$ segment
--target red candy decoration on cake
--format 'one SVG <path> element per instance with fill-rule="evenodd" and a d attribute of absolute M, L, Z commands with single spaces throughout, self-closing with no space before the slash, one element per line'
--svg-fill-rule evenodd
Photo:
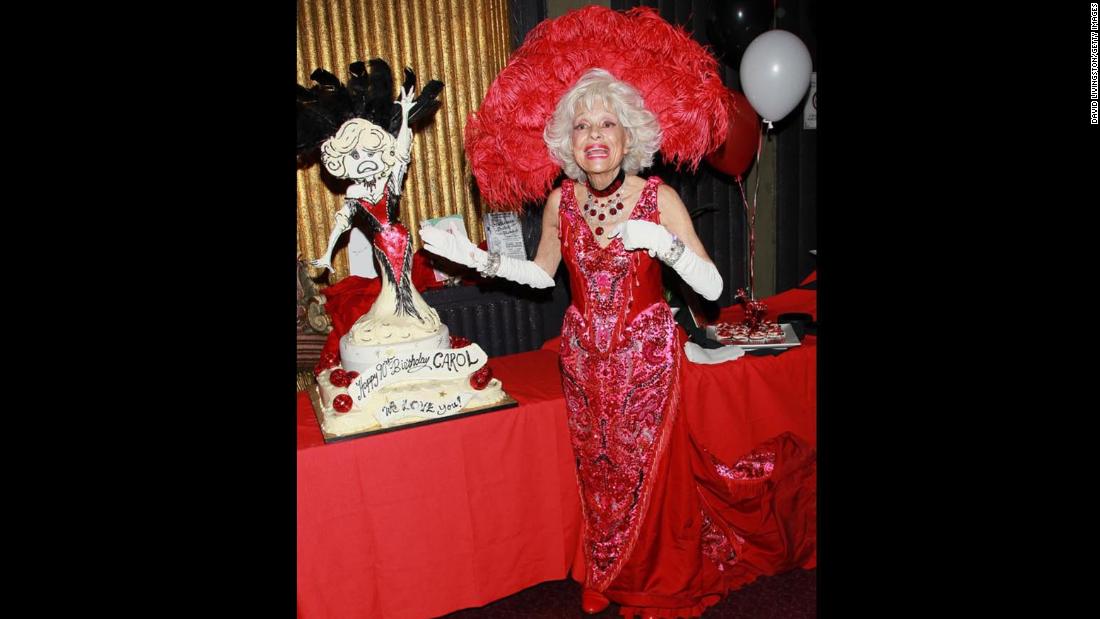
<path fill-rule="evenodd" d="M 470 379 L 470 383 L 473 388 L 477 390 L 483 390 L 488 384 L 492 377 L 492 372 L 488 365 L 486 365 L 471 375 Z"/>
<path fill-rule="evenodd" d="M 354 381 L 359 375 L 359 371 L 347 371 L 346 374 L 348 378 L 350 385 L 350 381 Z"/>
<path fill-rule="evenodd" d="M 351 410 L 353 402 L 350 396 L 346 394 L 340 394 L 333 399 L 332 406 L 335 411 L 339 413 L 345 413 Z"/>
<path fill-rule="evenodd" d="M 333 386 L 340 387 L 346 387 L 350 385 L 351 379 L 345 371 L 341 369 L 337 369 L 332 371 L 329 377 L 329 381 Z"/>
<path fill-rule="evenodd" d="M 467 338 L 462 336 L 450 335 L 451 349 L 463 348 L 469 346 L 472 342 Z"/>
<path fill-rule="evenodd" d="M 339 360 L 337 354 L 330 351 L 322 354 L 314 370 L 315 375 L 319 375 L 326 370 L 337 365 Z"/>

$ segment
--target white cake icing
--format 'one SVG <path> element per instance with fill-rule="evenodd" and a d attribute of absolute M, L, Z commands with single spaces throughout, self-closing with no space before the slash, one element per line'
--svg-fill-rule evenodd
<path fill-rule="evenodd" d="M 329 434 L 341 436 L 451 415 L 464 410 L 491 405 L 506 400 L 507 394 L 503 391 L 501 381 L 494 378 L 481 390 L 474 389 L 469 379 L 414 381 L 408 381 L 386 387 L 366 400 L 353 404 L 352 409 L 344 414 L 333 409 L 333 400 L 339 395 L 350 395 L 347 387 L 335 387 L 329 380 L 331 373 L 340 368 L 334 367 L 322 372 L 317 379 L 323 415 L 322 427 Z M 426 411 L 421 414 L 409 413 L 405 416 L 391 420 L 378 412 L 386 408 L 399 407 L 411 400 L 437 400 L 441 393 L 469 400 L 460 408 L 449 410 Z"/>
<path fill-rule="evenodd" d="M 378 310 L 392 305 L 392 286 L 384 286 L 379 297 L 368 312 L 359 318 L 341 338 L 339 343 L 342 368 L 346 370 L 364 372 L 375 367 L 378 362 L 390 357 L 423 350 L 450 349 L 450 339 L 448 327 L 439 320 L 437 312 L 425 303 L 416 309 L 424 317 L 423 321 L 410 315 Z M 414 301 L 420 298 L 419 294 L 413 294 Z"/>
<path fill-rule="evenodd" d="M 473 386 L 471 378 L 488 360 L 484 352 L 477 344 L 452 350 L 448 327 L 440 322 L 434 333 L 412 332 L 407 322 L 395 321 L 390 324 L 360 319 L 340 340 L 340 363 L 317 374 L 318 393 L 322 410 L 322 427 L 328 435 L 342 436 L 452 415 L 462 411 L 499 403 L 507 398 L 499 380 L 493 378 L 480 390 Z M 336 370 L 357 373 L 349 386 L 335 386 L 330 379 Z M 337 411 L 332 402 L 340 395 L 348 396 L 352 407 L 346 412 Z"/>
<path fill-rule="evenodd" d="M 412 294 L 416 311 L 424 319 L 394 310 L 395 300 L 391 285 L 386 281 L 378 298 L 368 312 L 359 318 L 339 340 L 340 364 L 325 369 L 316 376 L 322 415 L 322 426 L 327 435 L 342 436 L 452 415 L 462 411 L 491 405 L 508 399 L 499 380 L 492 379 L 481 389 L 475 389 L 470 378 L 485 366 L 487 355 L 476 343 L 453 350 L 448 327 L 440 321 L 435 310 L 425 303 L 414 289 Z M 338 370 L 355 375 L 350 385 L 336 386 L 330 378 Z M 344 405 L 351 407 L 345 412 L 338 411 L 333 400 L 345 395 Z M 487 371 L 478 375 L 482 382 Z"/>
<path fill-rule="evenodd" d="M 369 311 L 358 319 L 349 330 L 347 335 L 354 343 L 362 345 L 387 345 L 395 342 L 402 343 L 438 335 L 440 328 L 446 330 L 446 325 L 441 322 L 436 311 L 428 305 L 414 288 L 410 289 L 410 294 L 414 308 L 420 317 L 396 311 L 396 295 L 395 288 L 387 278 L 383 278 L 382 286 L 379 294 Z"/>
<path fill-rule="evenodd" d="M 440 324 L 437 333 L 413 339 L 404 335 L 409 331 L 394 333 L 388 326 L 371 333 L 364 333 L 368 338 L 361 337 L 357 342 L 355 337 L 356 332 L 352 329 L 340 339 L 341 366 L 346 370 L 364 372 L 374 367 L 378 362 L 390 357 L 421 350 L 433 350 L 450 348 L 450 337 L 448 327 L 444 324 Z M 374 343 L 373 333 L 379 341 Z M 388 333 L 380 333 L 384 328 Z"/>

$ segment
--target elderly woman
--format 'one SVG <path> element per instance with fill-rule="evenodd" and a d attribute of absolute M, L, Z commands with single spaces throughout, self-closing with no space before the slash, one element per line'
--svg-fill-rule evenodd
<path fill-rule="evenodd" d="M 586 607 L 592 612 L 607 604 L 603 594 L 631 605 L 631 595 L 640 595 L 638 606 L 650 606 L 659 597 L 670 597 L 647 583 L 649 545 L 660 541 L 661 531 L 643 531 L 644 515 L 655 493 L 661 494 L 667 475 L 667 459 L 660 458 L 673 431 L 677 403 L 680 344 L 672 314 L 664 300 L 659 260 L 670 266 L 694 289 L 711 301 L 721 293 L 722 279 L 698 240 L 686 209 L 677 194 L 656 177 L 642 179 L 635 174 L 652 163 L 661 141 L 661 129 L 635 89 L 599 68 L 587 72 L 561 100 L 544 133 L 545 142 L 570 178 L 551 193 L 544 212 L 542 238 L 534 261 L 522 261 L 487 253 L 461 237 L 428 227 L 420 231 L 427 250 L 479 270 L 483 275 L 502 277 L 538 288 L 554 286 L 553 274 L 564 256 L 572 290 L 572 305 L 568 308 L 562 329 L 561 368 L 585 516 Z"/>
<path fill-rule="evenodd" d="M 483 252 L 463 237 L 433 228 L 419 231 L 426 249 L 482 272 L 538 288 L 551 287 L 560 262 L 566 263 L 572 295 L 560 339 L 560 368 L 582 507 L 582 530 L 572 576 L 583 583 L 582 609 L 593 614 L 616 602 L 624 616 L 695 617 L 731 590 L 766 574 L 815 565 L 812 453 L 785 434 L 762 444 L 735 463 L 719 462 L 695 438 L 678 408 L 684 337 L 662 296 L 661 262 L 669 266 L 684 282 L 710 301 L 718 298 L 724 282 L 699 241 L 681 198 L 657 177 L 639 178 L 659 150 L 666 161 L 697 162 L 725 139 L 730 98 L 717 73 L 717 62 L 690 38 L 645 7 L 621 13 L 594 5 L 539 24 L 509 61 L 466 128 L 466 152 L 485 200 L 510 207 L 546 193 L 553 178 L 563 171 L 567 178 L 546 199 L 541 240 L 533 262 Z"/>

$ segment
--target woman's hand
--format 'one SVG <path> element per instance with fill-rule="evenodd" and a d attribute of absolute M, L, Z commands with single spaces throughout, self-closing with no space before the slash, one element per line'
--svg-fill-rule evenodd
<path fill-rule="evenodd" d="M 448 231 L 429 226 L 420 228 L 420 237 L 425 250 L 459 264 L 475 269 L 484 267 L 487 260 L 487 253 L 476 246 L 466 238 L 464 234 L 451 222 Z"/>
<path fill-rule="evenodd" d="M 629 220 L 617 226 L 609 235 L 610 238 L 620 237 L 624 248 L 628 250 L 642 249 L 647 251 L 651 257 L 657 257 L 665 255 L 671 247 L 673 242 L 673 236 L 664 226 L 643 220 Z"/>
<path fill-rule="evenodd" d="M 658 195 L 662 221 L 667 221 L 668 227 L 643 220 L 629 220 L 614 229 L 609 237 L 621 237 L 624 248 L 629 250 L 642 249 L 671 267 L 683 280 L 705 299 L 713 301 L 720 295 L 723 284 L 721 276 L 702 248 L 685 209 L 675 192 L 667 191 L 663 205 L 660 200 L 665 186 L 661 186 Z M 697 248 L 703 257 L 692 248 Z M 676 230 L 675 236 L 671 230 Z"/>
<path fill-rule="evenodd" d="M 498 254 L 492 255 L 472 244 L 452 223 L 449 232 L 430 227 L 421 228 L 420 233 L 424 248 L 430 252 L 452 261 L 475 269 L 485 277 L 499 277 L 535 288 L 548 288 L 554 286 L 554 280 L 539 265 L 532 261 L 514 259 Z"/>

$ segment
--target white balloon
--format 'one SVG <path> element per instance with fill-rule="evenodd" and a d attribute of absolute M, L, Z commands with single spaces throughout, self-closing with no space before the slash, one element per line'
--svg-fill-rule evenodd
<path fill-rule="evenodd" d="M 775 29 L 761 34 L 748 45 L 743 54 L 740 67 L 740 74 L 742 90 L 757 113 L 767 122 L 778 121 L 791 112 L 803 98 L 809 86 L 812 64 L 810 54 L 804 43 L 795 35 L 787 31 Z"/>

